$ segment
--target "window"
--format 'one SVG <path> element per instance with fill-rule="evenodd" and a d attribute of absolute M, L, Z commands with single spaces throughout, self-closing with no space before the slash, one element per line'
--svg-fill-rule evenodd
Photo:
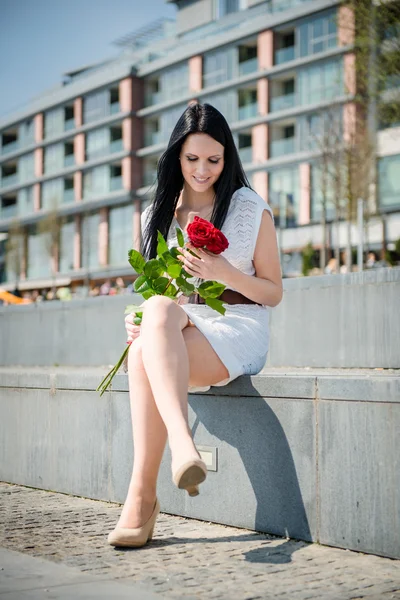
<path fill-rule="evenodd" d="M 88 171 L 84 172 L 83 179 L 83 195 L 85 199 L 107 194 L 110 189 L 110 169 L 109 165 L 101 165 L 103 166 L 96 167 Z"/>
<path fill-rule="evenodd" d="M 268 180 L 269 184 L 269 202 L 272 207 L 277 226 L 289 227 L 297 225 L 299 208 L 299 171 L 297 166 L 292 168 L 278 169 L 270 172 Z"/>
<path fill-rule="evenodd" d="M 34 212 L 33 188 L 34 186 L 29 187 L 20 189 L 17 194 L 18 198 L 18 214 L 22 216 L 29 214 Z"/>
<path fill-rule="evenodd" d="M 36 226 L 31 226 L 28 233 L 27 242 L 28 259 L 27 264 L 27 274 L 29 278 L 34 278 L 49 277 L 51 272 L 51 264 L 48 249 L 48 233 L 44 232 L 40 232 Z"/>
<path fill-rule="evenodd" d="M 18 161 L 18 168 L 19 182 L 23 183 L 24 182 L 32 180 L 35 176 L 34 167 L 34 155 L 35 154 L 32 153 L 21 156 Z"/>
<path fill-rule="evenodd" d="M 74 260 L 74 246 L 73 242 L 75 231 L 75 224 L 74 217 L 68 217 L 63 220 L 61 224 L 60 231 L 59 254 L 59 271 L 64 273 L 73 270 Z"/>
<path fill-rule="evenodd" d="M 81 259 L 83 268 L 92 268 L 98 266 L 98 235 L 100 219 L 99 212 L 86 214 L 82 217 L 81 228 L 81 234 L 82 238 L 81 242 L 82 254 Z"/>
<path fill-rule="evenodd" d="M 54 173 L 63 169 L 64 167 L 64 144 L 62 143 L 48 145 L 44 150 L 44 170 L 45 174 L 49 174 Z"/>
<path fill-rule="evenodd" d="M 326 205 L 326 216 L 327 220 L 333 220 L 335 216 L 334 187 L 334 182 L 322 165 L 313 165 L 311 169 L 311 183 L 310 187 L 311 199 L 311 220 L 315 222 L 320 222 L 322 217 L 323 207 L 324 200 Z"/>
<path fill-rule="evenodd" d="M 133 203 L 110 209 L 109 214 L 109 247 L 108 252 L 110 265 L 128 265 L 128 251 L 132 248 L 133 238 Z"/>
<path fill-rule="evenodd" d="M 45 112 L 44 119 L 44 134 L 45 138 L 55 137 L 62 134 L 64 131 L 64 107 L 59 107 Z"/>
<path fill-rule="evenodd" d="M 304 105 L 318 103 L 340 96 L 344 93 L 343 74 L 343 66 L 342 59 L 337 59 L 321 63 L 299 70 L 298 79 L 299 101 L 300 105 Z"/>
<path fill-rule="evenodd" d="M 205 53 L 203 60 L 203 87 L 208 87 L 232 79 L 236 74 L 236 65 L 237 59 L 236 48 L 233 47 L 221 50 L 215 52 Z"/>
<path fill-rule="evenodd" d="M 160 83 L 161 87 L 159 91 L 160 92 L 157 98 L 159 102 L 162 101 L 173 100 L 187 94 L 189 91 L 189 67 L 187 62 L 183 64 L 168 70 L 162 73 L 160 79 Z"/>
<path fill-rule="evenodd" d="M 240 0 L 217 0 L 216 7 L 216 13 L 217 11 L 216 17 L 221 18 L 228 14 L 236 12 L 241 8 L 240 4 Z"/>
<path fill-rule="evenodd" d="M 379 203 L 382 208 L 389 208 L 394 207 L 398 208 L 400 205 L 400 155 L 394 155 L 385 157 L 379 159 L 378 166 L 379 198 Z"/>
<path fill-rule="evenodd" d="M 299 45 L 300 51 L 300 56 L 308 56 L 316 53 L 325 51 L 337 45 L 337 26 L 336 22 L 337 16 L 336 9 L 314 16 L 309 19 L 302 21 L 298 28 Z"/>
<path fill-rule="evenodd" d="M 110 132 L 109 128 L 102 128 L 92 131 L 88 132 L 86 136 L 86 159 L 91 160 L 98 157 L 106 155 L 109 151 L 110 141 Z"/>
<path fill-rule="evenodd" d="M 102 119 L 110 114 L 109 99 L 109 95 L 108 90 L 102 90 L 102 91 L 89 94 L 84 97 L 83 108 L 83 119 L 84 123 L 89 123 L 98 120 Z"/>
<path fill-rule="evenodd" d="M 63 191 L 64 193 L 63 178 L 58 178 L 43 182 L 42 187 L 41 199 L 41 203 L 42 209 L 47 210 L 54 210 L 63 200 Z"/>
<path fill-rule="evenodd" d="M 234 90 L 230 90 L 225 92 L 211 95 L 203 98 L 202 103 L 209 103 L 222 113 L 225 118 L 228 122 L 233 122 L 237 120 L 238 114 L 238 105 L 237 92 Z"/>
<path fill-rule="evenodd" d="M 163 111 L 160 117 L 161 141 L 167 142 L 178 120 L 181 116 L 186 108 L 186 105 L 180 105 L 166 111 Z"/>

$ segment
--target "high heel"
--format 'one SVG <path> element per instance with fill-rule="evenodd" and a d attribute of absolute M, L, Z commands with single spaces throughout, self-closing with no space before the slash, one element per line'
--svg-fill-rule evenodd
<path fill-rule="evenodd" d="M 173 474 L 173 480 L 176 486 L 180 489 L 184 489 L 188 492 L 189 496 L 197 496 L 199 493 L 198 485 L 206 479 L 207 473 L 207 465 L 200 459 L 194 459 L 186 462 L 177 469 Z"/>
<path fill-rule="evenodd" d="M 130 547 L 140 547 L 145 545 L 148 541 L 152 539 L 156 520 L 161 508 L 157 498 L 156 500 L 153 511 L 150 517 L 146 523 L 140 527 L 136 528 L 128 528 L 116 527 L 108 536 L 108 543 L 113 546 Z"/>

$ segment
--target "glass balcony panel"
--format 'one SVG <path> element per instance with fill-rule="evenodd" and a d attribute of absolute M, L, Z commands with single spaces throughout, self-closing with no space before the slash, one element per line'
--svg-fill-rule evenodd
<path fill-rule="evenodd" d="M 121 190 L 122 188 L 122 176 L 118 176 L 120 177 L 116 177 L 110 178 L 110 191 L 114 191 Z"/>
<path fill-rule="evenodd" d="M 288 94 L 280 96 L 271 98 L 270 103 L 270 111 L 272 112 L 281 110 L 285 110 L 291 108 L 295 106 L 295 94 Z"/>
<path fill-rule="evenodd" d="M 239 120 L 242 120 L 252 118 L 257 116 L 258 108 L 258 107 L 257 103 L 253 103 L 240 107 L 239 108 L 238 112 Z"/>
<path fill-rule="evenodd" d="M 155 171 L 148 171 L 150 172 L 145 172 L 143 176 L 143 186 L 149 186 L 153 185 L 156 181 L 157 177 L 157 172 Z"/>
<path fill-rule="evenodd" d="M 65 131 L 66 131 L 70 130 L 75 129 L 75 122 L 74 118 L 73 118 L 66 120 L 64 123 L 64 127 Z"/>
<path fill-rule="evenodd" d="M 18 140 L 16 140 L 12 142 L 5 145 L 1 148 L 1 154 L 6 154 L 15 151 L 19 148 L 19 144 Z"/>
<path fill-rule="evenodd" d="M 8 219 L 13 218 L 17 216 L 18 212 L 17 204 L 13 204 L 8 206 L 0 208 L 0 215 L 1 219 Z"/>
<path fill-rule="evenodd" d="M 252 147 L 250 146 L 239 149 L 239 155 L 242 162 L 243 163 L 251 163 L 252 161 Z"/>
<path fill-rule="evenodd" d="M 115 140 L 110 143 L 110 153 L 114 153 L 123 151 L 123 140 L 121 139 L 117 140 Z"/>
<path fill-rule="evenodd" d="M 120 112 L 120 104 L 119 102 L 115 102 L 115 103 L 110 104 L 110 114 L 115 114 Z"/>
<path fill-rule="evenodd" d="M 253 58 L 243 62 L 239 63 L 239 75 L 244 75 L 252 73 L 257 72 L 258 68 L 258 59 L 259 58 L 255 57 Z"/>
<path fill-rule="evenodd" d="M 292 47 L 283 48 L 275 51 L 275 65 L 278 65 L 295 59 L 295 46 L 290 46 Z"/>
<path fill-rule="evenodd" d="M 163 141 L 162 133 L 163 132 L 160 131 L 156 132 L 147 132 L 145 135 L 145 142 L 146 146 L 150 146 L 162 143 Z"/>
<path fill-rule="evenodd" d="M 284 155 L 294 153 L 296 148 L 295 149 L 296 143 L 295 145 L 296 137 L 286 138 L 278 140 L 272 141 L 270 151 L 271 149 L 271 157 L 273 158 Z"/>
<path fill-rule="evenodd" d="M 75 193 L 73 188 L 69 188 L 71 189 L 64 190 L 63 197 L 62 201 L 64 202 L 62 203 L 67 203 L 74 202 L 75 200 Z"/>
<path fill-rule="evenodd" d="M 75 158 L 74 154 L 71 154 L 64 157 L 64 167 L 69 167 L 74 165 L 75 163 Z"/>
<path fill-rule="evenodd" d="M 1 178 L 1 187 L 7 187 L 15 185 L 19 184 L 18 183 L 18 174 L 14 174 L 12 175 L 6 176 Z"/>

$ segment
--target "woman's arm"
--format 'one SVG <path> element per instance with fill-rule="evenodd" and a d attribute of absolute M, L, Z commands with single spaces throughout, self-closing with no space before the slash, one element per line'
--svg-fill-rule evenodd
<path fill-rule="evenodd" d="M 212 280 L 217 280 L 236 290 L 257 303 L 273 307 L 279 304 L 283 295 L 281 271 L 275 228 L 270 214 L 264 209 L 262 216 L 253 259 L 255 270 L 255 276 L 245 274 L 235 267 L 221 255 L 217 256 L 189 245 L 188 246 L 199 258 L 194 257 L 185 249 L 181 249 L 184 255 L 181 259 L 187 272 L 196 277 Z"/>

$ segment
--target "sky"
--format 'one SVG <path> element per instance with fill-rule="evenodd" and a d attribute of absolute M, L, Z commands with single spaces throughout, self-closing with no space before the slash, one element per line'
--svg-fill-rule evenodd
<path fill-rule="evenodd" d="M 160 17 L 173 17 L 177 14 L 175 5 L 164 0 L 0 0 L 0 118 L 25 107 L 31 99 L 62 82 L 62 73 L 118 54 L 119 48 L 112 45 L 113 41 L 126 34 L 130 33 Z"/>

